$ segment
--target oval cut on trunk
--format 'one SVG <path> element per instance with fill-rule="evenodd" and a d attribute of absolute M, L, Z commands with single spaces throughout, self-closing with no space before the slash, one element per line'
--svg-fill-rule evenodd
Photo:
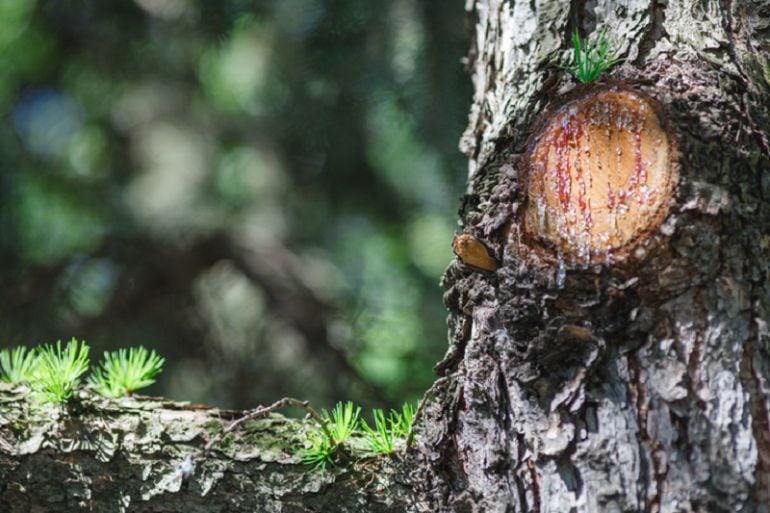
<path fill-rule="evenodd" d="M 644 234 L 657 227 L 666 215 L 675 180 L 672 142 L 650 100 L 635 91 L 610 89 L 597 92 L 566 104 L 549 118 L 529 148 L 526 186 L 527 206 L 524 221 L 525 232 L 555 247 L 558 252 L 577 262 L 604 261 L 620 250 L 630 246 Z"/>

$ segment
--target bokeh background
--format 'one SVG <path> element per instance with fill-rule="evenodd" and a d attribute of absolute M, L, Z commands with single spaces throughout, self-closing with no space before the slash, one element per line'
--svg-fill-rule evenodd
<path fill-rule="evenodd" d="M 75 337 L 89 341 L 96 361 L 104 350 L 142 344 L 167 357 L 167 367 L 150 394 L 241 409 L 291 394 L 325 407 L 347 397 L 369 406 L 387 407 L 418 397 L 433 381 L 432 367 L 446 349 L 446 331 L 439 279 L 451 256 L 450 245 L 467 166 L 457 147 L 470 101 L 470 83 L 461 63 L 468 47 L 462 0 L 1 0 L 0 13 L 0 347 L 46 343 Z"/>

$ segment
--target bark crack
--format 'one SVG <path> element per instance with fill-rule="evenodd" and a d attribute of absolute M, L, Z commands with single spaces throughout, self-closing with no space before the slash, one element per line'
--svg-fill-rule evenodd
<path fill-rule="evenodd" d="M 649 13 L 649 21 L 647 29 L 640 39 L 638 47 L 639 48 L 638 55 L 635 61 L 635 65 L 642 65 L 649 55 L 656 42 L 668 35 L 664 28 L 665 16 L 665 4 L 659 0 L 652 0 L 650 4 Z"/>
<path fill-rule="evenodd" d="M 527 463 L 532 481 L 533 504 L 532 513 L 541 513 L 540 479 L 539 475 L 538 475 L 535 462 L 531 458 Z"/>
<path fill-rule="evenodd" d="M 501 433 L 504 438 L 504 447 L 505 453 L 510 457 L 506 460 L 506 468 L 502 469 L 501 473 L 505 478 L 510 496 L 514 495 L 513 490 L 515 485 L 516 493 L 522 493 L 515 475 L 508 471 L 510 467 L 509 462 L 512 456 L 511 451 L 512 446 L 510 434 L 512 430 L 511 417 L 511 400 L 507 385 L 506 378 L 501 365 L 497 363 L 498 373 L 498 378 L 497 383 L 500 400 L 499 408 L 502 419 Z"/>
<path fill-rule="evenodd" d="M 735 65 L 739 77 L 745 92 L 749 93 L 752 82 L 744 70 L 742 65 L 737 55 L 735 34 L 740 32 L 734 22 L 732 14 L 732 0 L 721 0 L 719 4 L 722 15 L 722 23 L 728 38 L 729 47 L 727 53 L 731 62 Z M 765 131 L 761 130 L 751 114 L 746 101 L 746 94 L 738 95 L 739 106 L 739 111 L 749 125 L 749 130 L 762 150 L 768 156 L 770 156 L 770 141 L 767 136 Z"/>
<path fill-rule="evenodd" d="M 767 405 L 770 399 L 764 392 L 767 382 L 767 377 L 762 375 L 761 366 L 767 355 L 762 352 L 763 326 L 766 326 L 761 314 L 762 289 L 753 283 L 750 292 L 751 310 L 751 320 L 748 339 L 744 345 L 742 357 L 740 363 L 740 378 L 743 385 L 748 391 L 752 422 L 751 427 L 757 446 L 757 458 L 755 492 L 755 497 L 757 504 L 770 504 L 770 410 Z M 747 253 L 751 255 L 751 248 L 746 248 Z"/>
<path fill-rule="evenodd" d="M 767 400 L 763 395 L 759 376 L 753 364 L 754 356 L 753 338 L 745 344 L 741 362 L 742 380 L 749 394 L 752 413 L 752 429 L 757 446 L 758 458 L 756 472 L 756 482 L 755 491 L 757 504 L 770 504 L 770 414 L 767 407 Z"/>
<path fill-rule="evenodd" d="M 704 290 L 699 288 L 695 292 L 693 303 L 696 309 L 695 316 L 695 339 L 689 357 L 686 362 L 688 369 L 687 375 L 688 393 L 692 396 L 695 403 L 702 412 L 706 409 L 706 404 L 699 398 L 698 389 L 701 383 L 700 374 L 701 355 L 705 346 L 704 333 L 708 327 L 708 323 L 709 311 L 705 304 Z M 693 449 L 688 445 L 687 449 L 688 453 Z"/>
<path fill-rule="evenodd" d="M 517 489 L 518 489 L 520 510 L 522 513 L 530 511 L 527 500 L 527 491 L 521 479 L 516 479 Z M 518 453 L 523 458 L 526 454 L 526 446 L 524 437 L 520 432 L 515 432 Z M 526 464 L 528 471 L 529 469 L 529 460 Z"/>
<path fill-rule="evenodd" d="M 630 376 L 629 383 L 630 393 L 635 410 L 639 427 L 639 440 L 641 445 L 647 449 L 652 467 L 652 476 L 655 481 L 655 488 L 648 502 L 648 512 L 653 513 L 660 512 L 662 494 L 666 473 L 662 468 L 662 463 L 658 454 L 662 449 L 659 442 L 650 436 L 648 430 L 649 393 L 641 377 L 641 366 L 637 355 L 631 354 L 628 358 L 629 372 Z M 639 453 L 644 456 L 644 449 Z M 644 501 L 647 502 L 647 496 Z"/>

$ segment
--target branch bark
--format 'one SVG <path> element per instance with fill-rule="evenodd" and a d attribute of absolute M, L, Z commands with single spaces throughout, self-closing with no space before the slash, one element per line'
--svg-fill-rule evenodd
<path fill-rule="evenodd" d="M 56 407 L 42 407 L 28 401 L 26 390 L 0 386 L 0 511 L 12 513 L 48 511 L 140 512 L 169 511 L 222 512 L 407 511 L 414 500 L 413 488 L 409 484 L 409 456 L 373 457 L 367 454 L 360 439 L 351 441 L 341 463 L 325 471 L 311 471 L 294 453 L 302 446 L 306 430 L 319 428 L 314 420 L 293 420 L 270 412 L 284 406 L 306 407 L 303 401 L 286 400 L 249 412 L 233 412 L 151 398 L 125 398 L 114 402 L 82 393 L 66 411 Z"/>

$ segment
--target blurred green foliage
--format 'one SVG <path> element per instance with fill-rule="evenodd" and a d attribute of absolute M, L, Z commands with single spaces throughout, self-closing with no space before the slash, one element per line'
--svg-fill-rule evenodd
<path fill-rule="evenodd" d="M 142 344 L 167 356 L 167 368 L 152 391 L 177 398 L 243 408 L 289 394 L 329 405 L 343 398 L 388 407 L 416 397 L 433 381 L 431 366 L 444 354 L 446 336 L 439 278 L 449 259 L 456 207 L 466 175 L 465 160 L 455 148 L 465 121 L 471 88 L 459 61 L 466 51 L 462 2 L 338 0 L 123 0 L 57 1 L 3 0 L 0 4 L 0 236 L 0 347 L 46 342 L 69 336 L 87 337 L 97 351 Z"/>

